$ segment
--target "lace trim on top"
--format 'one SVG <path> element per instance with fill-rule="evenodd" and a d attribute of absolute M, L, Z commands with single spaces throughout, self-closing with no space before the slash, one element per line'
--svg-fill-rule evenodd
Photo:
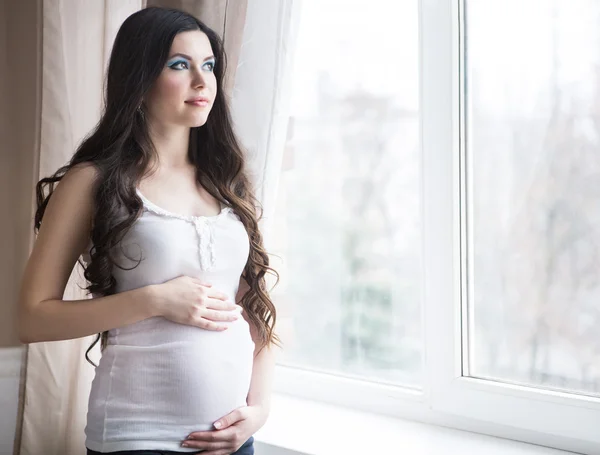
<path fill-rule="evenodd" d="M 179 219 L 193 224 L 199 240 L 199 258 L 201 270 L 206 271 L 213 270 L 215 265 L 214 240 L 214 223 L 229 213 L 233 213 L 233 209 L 220 203 L 221 209 L 219 214 L 211 216 L 197 216 L 176 214 L 166 210 L 158 206 L 149 200 L 137 189 L 135 190 L 142 201 L 146 210 L 161 216 Z"/>

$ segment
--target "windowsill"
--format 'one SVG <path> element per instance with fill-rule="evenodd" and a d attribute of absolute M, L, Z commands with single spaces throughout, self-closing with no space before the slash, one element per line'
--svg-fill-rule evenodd
<path fill-rule="evenodd" d="M 272 449 L 272 453 L 284 455 L 285 449 L 305 455 L 354 455 L 394 453 L 410 455 L 461 455 L 481 453 L 487 455 L 556 455 L 570 453 L 563 451 L 495 437 L 353 410 L 281 394 L 273 394 L 272 407 L 268 422 L 255 435 L 256 442 Z"/>

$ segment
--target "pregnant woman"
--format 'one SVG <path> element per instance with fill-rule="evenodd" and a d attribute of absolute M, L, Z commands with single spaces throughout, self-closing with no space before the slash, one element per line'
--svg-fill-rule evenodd
<path fill-rule="evenodd" d="M 202 453 L 208 455 L 253 455 L 253 435 L 265 422 L 268 415 L 275 346 L 281 346 L 275 331 L 276 312 L 265 285 L 265 273 L 273 273 L 258 227 L 257 202 L 247 174 L 245 158 L 234 133 L 223 86 L 226 65 L 222 42 L 217 34 L 196 18 L 178 9 L 147 7 L 126 18 L 116 36 L 108 67 L 104 113 L 94 130 L 83 141 L 68 164 L 37 184 L 36 240 L 22 282 L 19 310 L 20 338 L 27 343 L 78 338 L 98 333 L 102 354 L 92 385 L 85 428 L 87 455 L 103 453 L 151 455 L 170 453 Z M 70 274 L 80 256 L 92 298 L 75 301 L 61 300 Z"/>

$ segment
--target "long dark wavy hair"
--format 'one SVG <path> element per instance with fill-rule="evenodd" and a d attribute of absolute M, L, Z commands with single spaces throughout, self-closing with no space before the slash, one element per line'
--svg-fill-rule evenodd
<path fill-rule="evenodd" d="M 261 344 L 265 346 L 274 343 L 280 346 L 280 339 L 275 333 L 276 310 L 266 288 L 265 273 L 279 275 L 270 265 L 258 224 L 264 212 L 256 197 L 247 173 L 245 155 L 234 133 L 226 95 L 223 89 L 226 61 L 222 40 L 214 31 L 192 15 L 174 8 L 148 7 L 129 16 L 122 24 L 116 36 L 111 53 L 105 84 L 104 108 L 98 124 L 84 139 L 69 162 L 50 177 L 41 179 L 36 186 L 37 207 L 33 230 L 38 233 L 46 207 L 56 184 L 73 167 L 81 163 L 92 163 L 98 172 L 94 190 L 95 208 L 90 236 L 93 245 L 87 267 L 79 260 L 88 284 L 86 290 L 95 296 L 114 295 L 116 288 L 116 281 L 112 273 L 113 266 L 119 267 L 111 256 L 111 250 L 120 244 L 121 239 L 142 213 L 143 204 L 135 189 L 156 155 L 143 114 L 143 98 L 160 74 L 166 62 L 174 37 L 180 32 L 198 30 L 206 34 L 210 42 L 215 60 L 214 72 L 217 84 L 217 92 L 212 109 L 204 126 L 190 128 L 188 158 L 195 167 L 197 181 L 216 199 L 232 208 L 244 225 L 250 240 L 250 254 L 242 274 L 250 288 L 241 301 L 241 305 L 249 318 L 257 328 Z M 86 359 L 95 366 L 87 355 L 100 338 L 102 350 L 106 347 L 108 330 L 99 334 L 85 354 Z"/>

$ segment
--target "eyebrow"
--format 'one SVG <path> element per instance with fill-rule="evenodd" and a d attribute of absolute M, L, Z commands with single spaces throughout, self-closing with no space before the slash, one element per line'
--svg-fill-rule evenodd
<path fill-rule="evenodd" d="M 168 60 L 170 60 L 175 57 L 178 56 L 184 57 L 185 58 L 191 61 L 193 61 L 193 58 L 185 54 L 179 53 L 175 53 L 177 54 L 173 54 Z M 206 61 L 211 59 L 215 59 L 216 58 L 212 55 L 207 57 L 202 61 Z"/>

